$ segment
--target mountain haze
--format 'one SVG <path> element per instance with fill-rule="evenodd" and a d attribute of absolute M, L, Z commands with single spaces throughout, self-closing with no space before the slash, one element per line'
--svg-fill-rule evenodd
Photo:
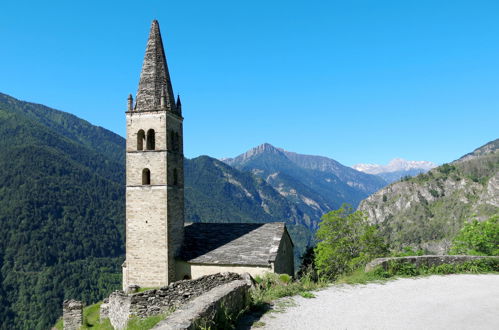
<path fill-rule="evenodd" d="M 359 209 L 365 212 L 372 223 L 379 224 L 382 231 L 395 247 L 412 246 L 426 249 L 435 253 L 445 253 L 449 247 L 450 241 L 461 228 L 464 222 L 474 219 L 484 220 L 491 216 L 499 213 L 499 140 L 494 140 L 453 162 L 435 168 L 424 174 L 394 183 L 370 196 L 360 204 Z"/>
<path fill-rule="evenodd" d="M 369 164 L 357 164 L 352 167 L 357 170 L 362 172 L 376 175 L 382 178 L 389 183 L 397 181 L 402 178 L 408 176 L 415 176 L 421 173 L 425 173 L 431 169 L 436 167 L 436 164 L 428 161 L 410 161 L 403 159 L 399 158 L 395 158 L 390 161 L 387 165 Z"/>

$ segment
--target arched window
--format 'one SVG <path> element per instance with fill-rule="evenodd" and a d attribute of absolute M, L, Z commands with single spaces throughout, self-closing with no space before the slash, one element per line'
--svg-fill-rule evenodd
<path fill-rule="evenodd" d="M 137 150 L 143 150 L 143 147 L 145 139 L 145 133 L 142 129 L 138 131 L 137 136 Z"/>
<path fill-rule="evenodd" d="M 173 185 L 177 185 L 178 183 L 178 172 L 176 168 L 174 168 L 173 171 Z"/>
<path fill-rule="evenodd" d="M 155 150 L 155 132 L 153 129 L 149 129 L 147 132 L 147 142 L 146 146 L 147 150 Z"/>
<path fill-rule="evenodd" d="M 150 175 L 150 170 L 146 168 L 142 170 L 142 185 L 149 185 L 151 184 Z"/>

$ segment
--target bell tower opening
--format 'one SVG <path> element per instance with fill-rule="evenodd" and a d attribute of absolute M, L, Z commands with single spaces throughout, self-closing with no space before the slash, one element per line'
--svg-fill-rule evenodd
<path fill-rule="evenodd" d="M 147 150 L 155 150 L 155 133 L 154 129 L 149 129 L 147 133 Z"/>
<path fill-rule="evenodd" d="M 138 131 L 137 136 L 137 149 L 138 151 L 143 150 L 143 147 L 145 139 L 145 133 L 142 129 Z"/>

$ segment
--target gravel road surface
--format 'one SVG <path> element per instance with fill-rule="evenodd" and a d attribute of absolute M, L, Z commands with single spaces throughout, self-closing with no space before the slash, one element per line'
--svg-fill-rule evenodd
<path fill-rule="evenodd" d="M 284 312 L 267 312 L 258 322 L 253 325 L 252 329 L 304 329 L 308 330 L 323 329 L 470 329 L 499 329 L 499 275 L 489 274 L 485 275 L 453 275 L 394 280 L 383 284 L 375 283 L 364 285 L 344 285 L 334 286 L 314 293 L 316 298 L 307 299 L 299 296 L 292 298 L 295 305 L 285 308 Z M 250 328 L 242 324 L 241 329 Z"/>

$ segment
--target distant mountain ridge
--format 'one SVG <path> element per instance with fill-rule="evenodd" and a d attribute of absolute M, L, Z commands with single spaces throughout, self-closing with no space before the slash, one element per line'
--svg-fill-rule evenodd
<path fill-rule="evenodd" d="M 417 175 L 421 173 L 425 173 L 433 168 L 437 167 L 437 164 L 427 161 L 411 161 L 400 158 L 395 158 L 390 161 L 387 165 L 373 164 L 357 164 L 351 167 L 357 170 L 366 173 L 377 175 L 384 179 L 389 183 L 394 182 L 406 176 L 413 176 Z"/>
<path fill-rule="evenodd" d="M 315 210 L 312 223 L 312 228 L 316 228 L 321 216 L 325 213 L 337 208 L 343 203 L 349 203 L 355 207 L 362 199 L 386 185 L 384 180 L 376 176 L 360 172 L 345 166 L 334 160 L 326 157 L 305 155 L 283 150 L 266 143 L 249 150 L 234 158 L 223 158 L 224 162 L 242 171 L 249 171 L 259 176 L 289 200 L 293 201 L 301 209 L 311 209 Z"/>
<path fill-rule="evenodd" d="M 488 143 L 454 162 L 437 167 L 424 174 L 394 183 L 373 194 L 361 202 L 358 209 L 365 212 L 372 223 L 378 224 L 385 237 L 396 247 L 411 246 L 426 249 L 434 253 L 443 253 L 447 252 L 450 242 L 465 222 L 473 219 L 484 220 L 491 216 L 499 213 L 499 139 Z"/>
<path fill-rule="evenodd" d="M 482 156 L 496 152 L 499 148 L 499 139 L 495 139 L 495 140 L 489 142 L 484 145 L 465 155 L 453 162 L 460 162 L 469 160 Z"/>

